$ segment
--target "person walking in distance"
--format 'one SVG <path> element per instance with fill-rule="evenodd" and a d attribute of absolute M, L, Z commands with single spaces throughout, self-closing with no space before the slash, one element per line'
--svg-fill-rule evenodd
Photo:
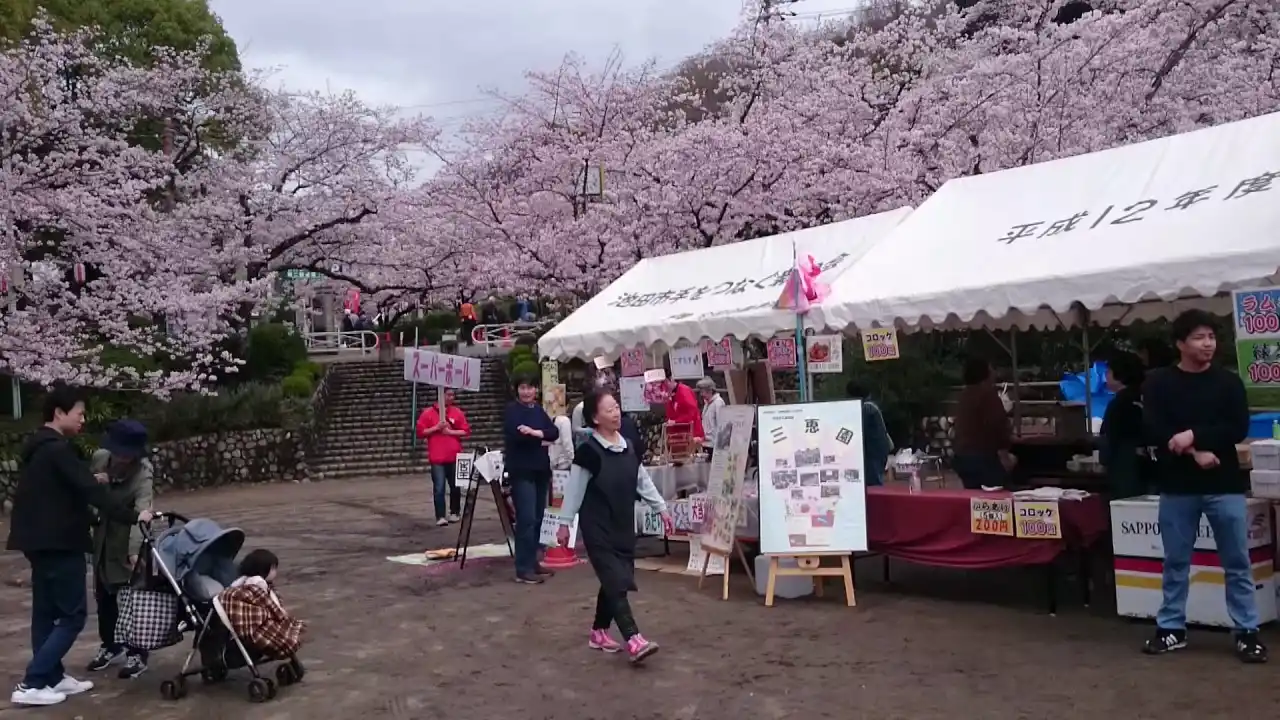
<path fill-rule="evenodd" d="M 116 627 L 119 616 L 118 593 L 130 582 L 142 542 L 141 528 L 134 522 L 124 523 L 105 517 L 98 520 L 93 533 L 93 583 L 98 618 L 99 650 L 86 669 L 91 672 L 102 671 L 123 657 L 126 664 L 117 675 L 122 679 L 135 679 L 147 670 L 148 652 L 124 646 L 115 641 Z M 134 420 L 122 419 L 112 424 L 108 429 L 101 448 L 94 453 L 89 464 L 95 474 L 106 474 L 108 481 L 105 487 L 114 502 L 141 512 L 150 508 L 153 500 L 153 468 L 147 457 L 147 431 L 142 424 Z"/>
<path fill-rule="evenodd" d="M 93 683 L 68 676 L 62 662 L 84 627 L 87 615 L 86 556 L 94 551 L 89 534 L 93 518 L 90 506 L 95 506 L 107 517 L 119 523 L 149 523 L 153 516 L 148 509 L 137 513 L 131 506 L 115 503 L 108 492 L 106 474 L 95 477 L 69 440 L 83 429 L 85 404 L 77 391 L 61 384 L 48 392 L 43 410 L 44 425 L 28 438 L 21 452 L 7 550 L 23 552 L 30 565 L 32 593 L 31 622 L 32 656 L 22 681 L 12 690 L 11 701 L 19 706 L 53 705 L 93 688 Z"/>
<path fill-rule="evenodd" d="M 1190 566 L 1202 515 L 1211 527 L 1224 574 L 1225 601 L 1235 632 L 1235 651 L 1240 660 L 1247 663 L 1265 663 L 1269 655 L 1258 634 L 1259 623 L 1248 543 L 1249 523 L 1245 493 L 1248 485 L 1240 470 L 1236 447 L 1247 435 L 1250 422 L 1245 387 L 1238 376 L 1212 364 L 1216 349 L 1216 324 L 1211 314 L 1193 309 L 1179 315 L 1171 325 L 1179 357 L 1177 365 L 1152 369 L 1143 386 L 1143 413 L 1149 439 L 1156 448 L 1159 529 L 1164 551 L 1162 586 L 1163 595 L 1155 635 L 1142 647 L 1145 654 L 1163 654 L 1186 647 L 1186 607 L 1190 585 Z"/>
<path fill-rule="evenodd" d="M 577 448 L 565 490 L 561 512 L 563 517 L 579 516 L 579 526 L 590 563 L 600 583 L 594 619 L 589 637 L 588 647 L 612 653 L 624 647 L 610 636 L 610 627 L 616 623 L 631 661 L 637 664 L 658 650 L 658 645 L 648 640 L 640 633 L 627 598 L 627 593 L 636 591 L 634 561 L 636 539 L 635 524 L 635 502 L 638 495 L 652 510 L 661 513 L 665 532 L 670 533 L 673 527 L 664 499 L 656 488 L 637 453 L 628 449 L 628 442 L 621 432 L 621 409 L 616 399 L 602 388 L 588 396 L 584 403 L 584 419 L 592 431 L 591 438 Z M 562 525 L 558 532 L 561 545 L 568 542 L 568 528 Z"/>
<path fill-rule="evenodd" d="M 416 423 L 416 431 L 419 438 L 425 438 L 427 446 L 427 458 L 430 465 L 433 484 L 433 499 L 437 526 L 445 526 L 460 519 L 461 494 L 456 477 L 456 460 L 462 449 L 461 440 L 470 436 L 471 431 L 464 413 L 455 403 L 455 394 L 452 389 L 440 388 L 444 398 L 445 409 L 443 418 L 437 405 L 426 408 Z M 448 491 L 448 514 L 446 517 L 446 487 Z"/>
<path fill-rule="evenodd" d="M 551 488 L 551 468 L 547 443 L 556 443 L 560 433 L 551 419 L 538 402 L 537 380 L 529 376 L 518 376 L 514 383 L 517 397 L 504 410 L 504 468 L 510 480 L 511 492 L 516 514 L 515 541 L 516 582 L 527 584 L 539 584 L 554 574 L 537 562 L 541 527 Z"/>

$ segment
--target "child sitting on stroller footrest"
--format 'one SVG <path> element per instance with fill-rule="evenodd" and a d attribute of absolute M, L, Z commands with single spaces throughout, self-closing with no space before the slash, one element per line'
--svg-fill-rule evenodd
<path fill-rule="evenodd" d="M 260 549 L 251 552 L 241 561 L 239 577 L 232 585 L 219 594 L 219 599 L 234 633 L 265 658 L 282 659 L 295 655 L 300 647 L 304 623 L 290 616 L 278 599 L 272 585 L 277 573 L 278 559 L 271 551 Z"/>

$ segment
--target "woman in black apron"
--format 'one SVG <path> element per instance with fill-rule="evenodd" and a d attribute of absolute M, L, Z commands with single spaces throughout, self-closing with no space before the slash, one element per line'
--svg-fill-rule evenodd
<path fill-rule="evenodd" d="M 637 590 L 634 579 L 635 529 L 635 505 L 637 494 L 654 510 L 662 513 L 664 530 L 670 534 L 672 526 L 664 501 L 635 452 L 628 452 L 628 442 L 621 434 L 622 414 L 617 400 L 609 393 L 597 390 L 584 399 L 583 410 L 584 425 L 592 430 L 590 437 L 577 448 L 564 494 L 561 516 L 569 518 L 579 514 L 579 529 L 584 541 L 589 561 L 600 583 L 594 620 L 589 641 L 589 647 L 611 653 L 620 651 L 623 647 L 609 635 L 610 626 L 616 624 L 624 640 L 631 662 L 638 663 L 658 650 L 658 645 L 640 635 L 626 595 Z M 562 545 L 567 544 L 568 527 L 561 526 L 558 539 Z"/>

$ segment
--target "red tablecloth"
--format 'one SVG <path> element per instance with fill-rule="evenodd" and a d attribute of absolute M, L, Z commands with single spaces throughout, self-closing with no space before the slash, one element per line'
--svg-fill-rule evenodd
<path fill-rule="evenodd" d="M 912 493 L 905 487 L 870 487 L 866 493 L 869 550 L 912 562 L 947 567 L 974 569 L 1043 564 L 1053 561 L 1068 545 L 1087 548 L 1110 529 L 1107 505 L 1101 496 L 1093 495 L 1079 501 L 1063 501 L 1059 503 L 1064 535 L 1062 540 L 1036 540 L 972 533 L 970 529 L 970 498 L 975 497 L 1010 497 L 1011 493 L 943 489 Z"/>

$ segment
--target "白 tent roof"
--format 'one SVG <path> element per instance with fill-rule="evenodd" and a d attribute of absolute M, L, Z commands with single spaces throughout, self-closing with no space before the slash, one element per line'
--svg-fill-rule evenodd
<path fill-rule="evenodd" d="M 556 359 L 602 355 L 616 356 L 621 349 L 642 346 L 657 349 L 673 347 L 681 340 L 695 342 L 704 337 L 768 337 L 795 327 L 794 313 L 773 309 L 794 261 L 793 246 L 802 254 L 810 254 L 823 268 L 822 279 L 831 285 L 912 211 L 910 207 L 764 238 L 642 260 L 539 340 L 540 355 Z"/>
<path fill-rule="evenodd" d="M 1079 302 L 1101 323 L 1165 316 L 1234 287 L 1269 282 L 1280 264 L 1280 113 L 1113 149 L 949 181 L 836 282 L 832 297 L 818 310 L 827 326 L 898 326 L 908 328 L 1071 324 L 1079 320 L 1071 309 Z M 1229 313 L 1229 301 L 1217 308 Z"/>

